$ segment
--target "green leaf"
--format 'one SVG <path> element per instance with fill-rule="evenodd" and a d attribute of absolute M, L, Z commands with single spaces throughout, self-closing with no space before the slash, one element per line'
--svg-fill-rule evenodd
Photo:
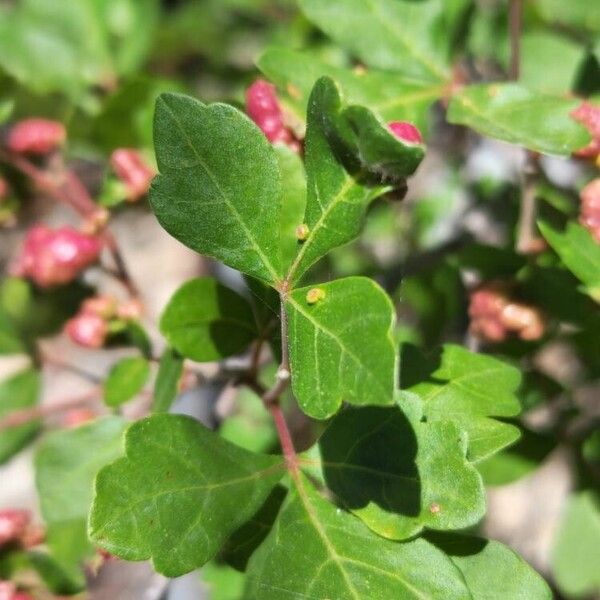
<path fill-rule="evenodd" d="M 600 303 L 600 245 L 594 240 L 589 231 L 577 223 L 570 221 L 563 232 L 558 231 L 546 222 L 539 222 L 540 230 L 547 241 L 557 253 L 567 268 L 584 284 L 586 292 L 596 301 Z"/>
<path fill-rule="evenodd" d="M 288 269 L 298 251 L 299 241 L 296 234 L 296 229 L 303 221 L 306 203 L 306 191 L 307 187 L 304 163 L 298 154 L 285 145 L 277 145 L 275 149 L 281 175 L 283 194 L 280 227 L 281 253 L 284 270 Z"/>
<path fill-rule="evenodd" d="M 215 562 L 210 562 L 203 567 L 201 571 L 202 580 L 208 588 L 211 600 L 239 600 L 242 596 L 245 582 L 245 578 L 244 574 L 226 565 L 219 564 Z"/>
<path fill-rule="evenodd" d="M 519 414 L 521 407 L 516 394 L 521 378 L 517 369 L 490 356 L 472 353 L 460 346 L 444 345 L 440 358 L 429 363 L 408 347 L 403 347 L 401 362 L 401 384 L 403 388 L 417 394 L 423 402 L 423 412 L 428 421 L 453 420 L 469 434 L 468 456 L 471 461 L 477 462 L 513 443 L 520 437 L 520 431 L 516 426 L 496 420 L 490 417 L 511 417 Z"/>
<path fill-rule="evenodd" d="M 316 261 L 332 249 L 350 241 L 358 235 L 366 209 L 373 200 L 391 188 L 381 185 L 383 180 L 402 188 L 405 184 L 405 179 L 415 171 L 424 155 L 423 145 L 402 143 L 369 109 L 358 106 L 344 106 L 337 86 L 333 80 L 323 77 L 315 84 L 309 104 L 306 144 L 306 165 L 308 180 L 308 196 L 304 222 L 308 227 L 308 233 L 287 275 L 292 279 L 297 279 Z"/>
<path fill-rule="evenodd" d="M 553 573 L 560 589 L 570 596 L 592 596 L 600 590 L 600 574 L 598 567 L 600 556 L 600 500 L 596 490 L 586 490 L 574 494 L 569 498 L 564 515 L 555 539 L 552 560 Z"/>
<path fill-rule="evenodd" d="M 238 353 L 245 349 L 257 335 L 254 315 L 250 306 L 241 296 L 219 283 L 213 278 L 206 277 L 191 280 L 182 285 L 175 293 L 164 310 L 160 322 L 160 330 L 174 348 L 184 356 L 200 362 L 218 360 Z"/>
<path fill-rule="evenodd" d="M 40 501 L 42 514 L 48 527 L 47 542 L 50 553 L 62 570 L 69 583 L 60 584 L 73 586 L 69 593 L 85 588 L 85 580 L 81 565 L 84 558 L 90 556 L 94 551 L 86 536 L 86 523 L 92 499 L 94 478 L 101 468 L 122 454 L 122 435 L 125 428 L 125 421 L 117 417 L 108 417 L 68 430 L 57 431 L 47 436 L 37 450 L 35 458 L 36 485 Z"/>
<path fill-rule="evenodd" d="M 370 407 L 346 410 L 338 414 L 318 442 L 320 465 L 327 486 L 345 505 L 374 531 L 387 538 L 403 539 L 415 536 L 425 528 L 437 530 L 460 529 L 474 525 L 485 515 L 485 493 L 481 479 L 475 468 L 466 460 L 467 436 L 452 421 L 422 422 L 419 403 L 417 398 L 410 411 L 403 412 L 397 408 Z"/>
<path fill-rule="evenodd" d="M 595 3 L 591 3 L 587 0 L 571 0 L 567 3 L 562 0 L 536 0 L 536 6 L 543 18 L 549 22 L 586 29 L 592 32 L 600 32 L 600 6 Z"/>
<path fill-rule="evenodd" d="M 505 83 L 468 85 L 454 96 L 449 107 L 447 118 L 451 123 L 469 126 L 481 134 L 543 153 L 568 156 L 574 151 L 587 145 L 590 140 L 590 136 L 586 129 L 569 116 L 580 101 L 535 93 L 517 84 Z"/>
<path fill-rule="evenodd" d="M 154 387 L 153 412 L 159 413 L 164 412 L 168 412 L 177 395 L 179 382 L 183 371 L 184 362 L 182 357 L 171 348 L 167 348 L 164 352 L 160 360 L 159 367 Z"/>
<path fill-rule="evenodd" d="M 322 499 L 302 475 L 298 475 L 294 487 L 288 497 L 270 534 L 249 561 L 245 599 L 280 600 L 284 598 L 345 599 L 363 600 L 370 598 L 381 600 L 391 600 L 419 598 L 469 599 L 470 595 L 459 572 L 445 555 L 423 539 L 402 543 L 387 540 L 373 533 L 356 518 Z"/>
<path fill-rule="evenodd" d="M 261 71 L 284 92 L 284 105 L 291 110 L 299 121 L 304 121 L 311 91 L 316 81 L 322 76 L 327 76 L 339 83 L 344 92 L 349 103 L 367 106 L 386 121 L 398 120 L 411 122 L 418 126 L 421 131 L 425 131 L 427 126 L 427 113 L 430 105 L 444 94 L 443 84 L 418 82 L 396 73 L 374 71 L 356 72 L 346 68 L 334 67 L 305 51 L 297 51 L 286 48 L 268 48 L 259 58 L 257 64 Z"/>
<path fill-rule="evenodd" d="M 396 375 L 396 354 L 392 335 L 394 320 L 394 309 L 388 296 L 372 279 L 359 277 L 351 277 L 320 285 L 316 288 L 323 297 L 312 305 L 307 298 L 311 288 L 301 288 L 294 291 L 286 298 L 285 305 L 289 321 L 289 348 L 292 378 L 292 388 L 302 410 L 315 419 L 325 419 L 336 413 L 344 400 L 357 405 L 381 405 L 392 404 Z"/>
<path fill-rule="evenodd" d="M 449 76 L 444 36 L 436 35 L 435 28 L 441 16 L 442 2 L 435 0 L 420 2 L 401 0 L 337 0 L 333 3 L 320 0 L 300 0 L 300 6 L 308 18 L 339 44 L 354 54 L 368 66 L 401 73 L 418 79 L 437 82 L 446 80 Z"/>
<path fill-rule="evenodd" d="M 112 367 L 104 384 L 104 400 L 107 405 L 111 407 L 116 407 L 130 400 L 141 392 L 150 374 L 150 368 L 147 360 L 142 357 L 129 357 L 121 360 Z"/>
<path fill-rule="evenodd" d="M 40 380 L 38 372 L 31 369 L 27 369 L 0 381 L 0 418 L 4 417 L 16 410 L 29 408 L 35 406 L 38 402 L 40 390 Z M 23 425 L 5 430 L 0 432 L 0 465 L 24 447 L 31 438 L 35 435 L 39 428 L 39 421 L 33 421 Z"/>
<path fill-rule="evenodd" d="M 255 514 L 283 474 L 284 468 L 281 458 L 250 453 L 233 445 L 188 417 L 163 414 L 149 417 L 132 425 L 126 435 L 125 456 L 102 470 L 96 480 L 96 492 L 90 518 L 89 533 L 93 542 L 121 558 L 135 561 L 152 559 L 155 569 L 166 576 L 175 577 L 197 568 L 214 556 L 228 536 Z"/>
<path fill-rule="evenodd" d="M 462 573 L 474 600 L 489 600 L 496 598 L 515 600 L 552 600 L 552 593 L 544 579 L 524 561 L 521 557 L 508 547 L 496 541 L 476 537 L 437 533 L 431 533 L 426 537 L 447 554 Z"/>
<path fill-rule="evenodd" d="M 205 105 L 190 97 L 174 94 L 162 94 L 157 100 L 155 118 L 155 148 L 160 175 L 154 180 L 150 195 L 151 204 L 161 225 L 181 242 L 200 253 L 214 257 L 232 267 L 270 283 L 278 281 L 281 275 L 281 262 L 279 244 L 279 223 L 281 188 L 277 161 L 273 148 L 257 126 L 238 110 L 223 104 Z"/>

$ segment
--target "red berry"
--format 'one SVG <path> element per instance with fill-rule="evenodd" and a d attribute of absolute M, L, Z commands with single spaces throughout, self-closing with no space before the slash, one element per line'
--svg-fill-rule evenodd
<path fill-rule="evenodd" d="M 102 248 L 102 242 L 100 238 L 84 234 L 70 227 L 65 227 L 53 230 L 43 225 L 37 225 L 30 229 L 27 234 L 20 255 L 11 270 L 13 275 L 29 278 L 41 287 L 49 287 L 55 285 L 67 283 L 75 279 L 82 270 L 97 260 Z"/>
<path fill-rule="evenodd" d="M 267 138 L 272 143 L 283 143 L 298 151 L 299 147 L 298 141 L 294 137 L 291 131 L 285 126 L 284 117 L 277 96 L 275 87 L 271 84 L 264 80 L 259 79 L 250 86 L 246 92 L 246 105 L 247 113 L 263 132 Z"/>
<path fill-rule="evenodd" d="M 20 591 L 13 594 L 11 600 L 36 600 L 28 593 Z"/>
<path fill-rule="evenodd" d="M 120 148 L 113 152 L 110 159 L 111 165 L 115 172 L 124 183 L 128 194 L 128 200 L 133 202 L 138 200 L 147 194 L 152 180 L 155 175 L 154 171 L 144 160 L 141 155 L 136 149 Z"/>
<path fill-rule="evenodd" d="M 418 128 L 411 123 L 399 121 L 388 123 L 388 127 L 396 137 L 405 142 L 410 143 L 419 144 L 423 143 L 423 139 Z"/>
<path fill-rule="evenodd" d="M 6 509 L 0 510 L 0 546 L 17 540 L 23 535 L 31 519 L 31 514 L 28 510 L 12 509 Z"/>
<path fill-rule="evenodd" d="M 4 581 L 0 580 L 0 600 L 13 600 L 14 596 L 16 592 L 16 586 L 12 582 L 8 581 Z"/>
<path fill-rule="evenodd" d="M 66 130 L 63 124 L 56 121 L 38 118 L 29 118 L 21 121 L 15 124 L 10 130 L 7 142 L 8 149 L 17 153 L 27 153 L 41 155 L 46 154 L 54 150 L 64 142 L 66 138 Z"/>
<path fill-rule="evenodd" d="M 101 317 L 92 313 L 84 313 L 80 312 L 66 323 L 65 327 L 65 331 L 72 341 L 86 348 L 99 348 L 103 346 L 108 334 L 108 323 Z"/>

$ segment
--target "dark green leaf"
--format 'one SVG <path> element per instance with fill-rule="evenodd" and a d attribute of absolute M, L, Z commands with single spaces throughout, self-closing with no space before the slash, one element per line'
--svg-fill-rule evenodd
<path fill-rule="evenodd" d="M 318 442 L 321 468 L 327 486 L 345 505 L 377 533 L 387 538 L 402 539 L 412 537 L 425 528 L 438 530 L 461 529 L 476 524 L 485 514 L 485 495 L 482 482 L 476 470 L 466 459 L 467 437 L 454 422 L 446 421 L 422 423 L 418 398 L 405 413 L 397 408 L 372 407 L 346 410 L 338 414 Z"/>
<path fill-rule="evenodd" d="M 121 360 L 112 367 L 104 384 L 104 400 L 107 405 L 111 407 L 116 407 L 130 400 L 141 392 L 150 374 L 150 368 L 147 360 L 142 357 L 129 357 Z"/>
<path fill-rule="evenodd" d="M 168 576 L 178 576 L 197 568 L 214 556 L 228 536 L 255 514 L 283 474 L 284 468 L 281 458 L 250 453 L 235 446 L 188 417 L 163 414 L 149 417 L 132 425 L 126 435 L 126 456 L 103 469 L 96 478 L 96 493 L 91 513 L 89 531 L 92 541 L 121 558 L 134 561 L 152 559 L 156 570 Z"/>
<path fill-rule="evenodd" d="M 185 357 L 198 361 L 213 361 L 238 353 L 245 349 L 257 334 L 254 316 L 250 305 L 239 295 L 212 278 L 206 277 L 188 281 L 180 287 L 170 300 L 161 317 L 160 330 L 174 348 Z"/>
<path fill-rule="evenodd" d="M 153 209 L 161 225 L 180 241 L 198 252 L 217 258 L 232 267 L 270 283 L 277 282 L 282 274 L 279 242 L 279 219 L 281 199 L 280 177 L 275 153 L 264 135 L 246 116 L 232 107 L 220 104 L 206 105 L 190 97 L 174 94 L 162 94 L 157 101 L 155 119 L 155 148 L 160 175 L 153 182 L 150 198 Z"/>
<path fill-rule="evenodd" d="M 570 221 L 563 232 L 558 231 L 548 223 L 544 222 L 539 223 L 540 230 L 548 242 L 557 253 L 567 268 L 584 284 L 586 292 L 596 301 L 600 303 L 600 246 L 593 238 L 589 231 L 577 223 Z"/>
<path fill-rule="evenodd" d="M 15 410 L 30 408 L 38 403 L 40 384 L 39 373 L 31 369 L 27 369 L 0 382 L 0 418 L 6 416 Z M 0 465 L 21 449 L 35 435 L 39 428 L 39 422 L 33 421 L 23 425 L 0 431 Z"/>
<path fill-rule="evenodd" d="M 168 347 L 164 352 L 161 358 L 154 388 L 153 412 L 159 413 L 168 411 L 176 397 L 178 390 L 178 386 L 183 370 L 183 358 L 172 349 Z"/>
<path fill-rule="evenodd" d="M 426 537 L 449 556 L 462 573 L 474 600 L 489 600 L 496 598 L 515 600 L 552 600 L 552 593 L 544 579 L 535 571 L 514 551 L 497 541 L 468 536 L 460 536 L 452 534 L 432 533 Z"/>
<path fill-rule="evenodd" d="M 393 542 L 376 535 L 356 518 L 322 499 L 302 474 L 298 476 L 271 532 L 249 562 L 247 572 L 248 580 L 245 599 L 280 600 L 287 598 L 363 600 L 369 599 L 386 600 L 436 598 L 447 600 L 471 598 L 458 570 L 445 555 L 422 538 L 406 543 Z"/>
<path fill-rule="evenodd" d="M 469 434 L 468 456 L 471 461 L 477 462 L 515 442 L 520 436 L 519 429 L 513 425 L 496 420 L 490 417 L 510 417 L 519 414 L 521 407 L 516 394 L 521 378 L 517 369 L 490 356 L 472 353 L 459 346 L 445 345 L 439 361 L 429 363 L 408 347 L 403 347 L 401 362 L 401 386 L 419 395 L 423 403 L 423 412 L 428 421 L 453 420 Z"/>
<path fill-rule="evenodd" d="M 292 389 L 302 409 L 313 418 L 324 419 L 336 413 L 344 400 L 357 405 L 384 405 L 393 403 L 393 394 L 396 381 L 396 354 L 392 335 L 394 320 L 394 309 L 388 296 L 372 279 L 351 277 L 320 285 L 316 288 L 301 288 L 294 291 L 287 297 L 285 304 L 289 322 L 289 347 L 292 377 Z M 311 304 L 310 300 L 311 290 L 318 290 L 321 299 Z"/>
<path fill-rule="evenodd" d="M 580 102 L 557 96 L 543 95 L 532 92 L 517 84 L 505 83 L 468 85 L 455 95 L 449 105 L 448 119 L 451 123 L 467 125 L 481 134 L 543 153 L 558 155 L 569 155 L 574 151 L 587 145 L 591 138 L 586 129 L 569 116 Z"/>
<path fill-rule="evenodd" d="M 397 72 L 419 79 L 437 82 L 446 80 L 449 76 L 444 36 L 436 35 L 435 27 L 441 16 L 442 1 L 438 0 L 419 2 L 403 0 L 337 0 L 333 3 L 320 0 L 301 0 L 300 4 L 307 17 L 338 43 L 349 50 L 369 66 Z"/>

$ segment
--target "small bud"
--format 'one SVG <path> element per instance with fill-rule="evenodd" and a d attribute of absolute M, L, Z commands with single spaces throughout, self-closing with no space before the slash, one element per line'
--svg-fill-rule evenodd
<path fill-rule="evenodd" d="M 104 208 L 98 208 L 86 218 L 81 228 L 82 232 L 88 235 L 97 235 L 104 229 L 110 218 L 110 212 Z"/>
<path fill-rule="evenodd" d="M 114 151 L 111 156 L 110 162 L 112 167 L 118 176 L 123 182 L 127 190 L 127 200 L 131 202 L 135 202 L 147 194 L 149 190 L 151 182 L 155 175 L 154 170 L 150 168 L 136 149 L 121 148 Z"/>
<path fill-rule="evenodd" d="M 11 273 L 16 276 L 27 277 L 41 287 L 48 287 L 69 282 L 75 279 L 81 271 L 97 260 L 102 248 L 102 241 L 99 237 L 89 236 L 69 227 L 52 230 L 43 225 L 36 225 L 27 232 L 20 255 L 11 268 Z"/>
<path fill-rule="evenodd" d="M 65 325 L 65 331 L 72 341 L 81 346 L 88 348 L 99 348 L 103 346 L 108 334 L 108 323 L 101 317 L 92 313 L 78 313 L 75 317 L 71 318 Z"/>
<path fill-rule="evenodd" d="M 296 235 L 296 238 L 301 242 L 305 241 L 308 238 L 309 234 L 309 228 L 306 224 L 302 224 L 298 226 L 297 226 L 295 231 Z"/>
<path fill-rule="evenodd" d="M 95 412 L 89 408 L 79 408 L 77 409 L 71 409 L 65 413 L 62 419 L 62 425 L 66 428 L 73 428 L 93 420 L 97 417 Z"/>
<path fill-rule="evenodd" d="M 432 514 L 436 514 L 440 513 L 441 509 L 441 506 L 437 503 L 432 503 L 429 509 Z"/>
<path fill-rule="evenodd" d="M 14 509 L 2 509 L 0 512 L 0 546 L 18 540 L 24 533 L 31 520 L 31 514 L 28 510 Z"/>
<path fill-rule="evenodd" d="M 326 291 L 321 288 L 312 288 L 307 292 L 306 296 L 306 300 L 308 304 L 312 305 L 318 303 L 326 297 Z"/>
<path fill-rule="evenodd" d="M 7 142 L 7 146 L 10 151 L 17 153 L 26 153 L 40 155 L 48 154 L 63 144 L 66 138 L 66 130 L 63 124 L 56 121 L 38 118 L 29 118 L 21 121 L 15 124 L 10 130 Z"/>
<path fill-rule="evenodd" d="M 116 315 L 117 311 L 117 302 L 113 297 L 106 295 L 101 295 L 86 299 L 81 306 L 80 313 L 94 314 L 105 320 L 110 319 Z"/>
<path fill-rule="evenodd" d="M 144 310 L 143 304 L 137 299 L 133 299 L 119 305 L 117 309 L 117 315 L 120 319 L 128 321 L 133 321 L 138 320 L 142 317 Z"/>
<path fill-rule="evenodd" d="M 40 525 L 30 525 L 26 530 L 21 537 L 20 541 L 22 548 L 31 548 L 40 545 L 45 542 L 46 536 L 46 532 L 45 528 Z"/>
<path fill-rule="evenodd" d="M 277 372 L 277 379 L 284 381 L 286 381 L 290 379 L 291 374 L 289 370 L 284 368 L 279 368 Z"/>
<path fill-rule="evenodd" d="M 407 122 L 396 121 L 388 124 L 389 129 L 396 137 L 405 142 L 413 144 L 422 144 L 423 140 L 419 129 L 411 123 Z"/>
<path fill-rule="evenodd" d="M 596 242 L 600 244 L 600 178 L 596 178 L 582 189 L 580 194 L 581 202 L 580 215 L 579 220 L 582 225 L 589 230 Z"/>

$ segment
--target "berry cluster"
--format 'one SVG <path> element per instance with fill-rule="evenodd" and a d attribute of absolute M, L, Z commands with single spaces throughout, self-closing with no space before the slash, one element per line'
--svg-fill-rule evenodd
<path fill-rule="evenodd" d="M 103 243 L 100 237 L 88 235 L 68 226 L 53 229 L 41 224 L 33 227 L 27 232 L 20 254 L 11 268 L 11 274 L 16 276 L 29 278 L 39 286 L 44 288 L 67 283 L 72 281 L 88 266 L 97 260 L 102 249 Z"/>
<path fill-rule="evenodd" d="M 78 313 L 65 324 L 65 331 L 72 341 L 85 348 L 99 348 L 103 346 L 111 330 L 111 325 L 119 322 L 134 321 L 139 319 L 142 315 L 142 304 L 137 300 L 130 300 L 119 304 L 115 299 L 109 296 L 97 296 L 88 299 L 83 302 Z"/>
<path fill-rule="evenodd" d="M 473 335 L 488 342 L 496 343 L 504 341 L 514 334 L 522 340 L 532 341 L 540 339 L 545 333 L 545 324 L 541 313 L 537 308 L 517 302 L 510 298 L 507 288 L 502 283 L 489 283 L 483 285 L 471 293 L 469 306 L 470 330 Z"/>
<path fill-rule="evenodd" d="M 260 128 L 271 143 L 282 143 L 287 145 L 295 151 L 300 151 L 301 147 L 300 143 L 291 130 L 286 126 L 283 113 L 277 95 L 275 87 L 271 84 L 264 80 L 259 79 L 250 86 L 246 92 L 246 109 L 249 116 Z"/>
<path fill-rule="evenodd" d="M 600 178 L 596 178 L 582 189 L 580 196 L 581 200 L 580 217 L 580 223 L 589 230 L 595 240 L 600 244 Z"/>

